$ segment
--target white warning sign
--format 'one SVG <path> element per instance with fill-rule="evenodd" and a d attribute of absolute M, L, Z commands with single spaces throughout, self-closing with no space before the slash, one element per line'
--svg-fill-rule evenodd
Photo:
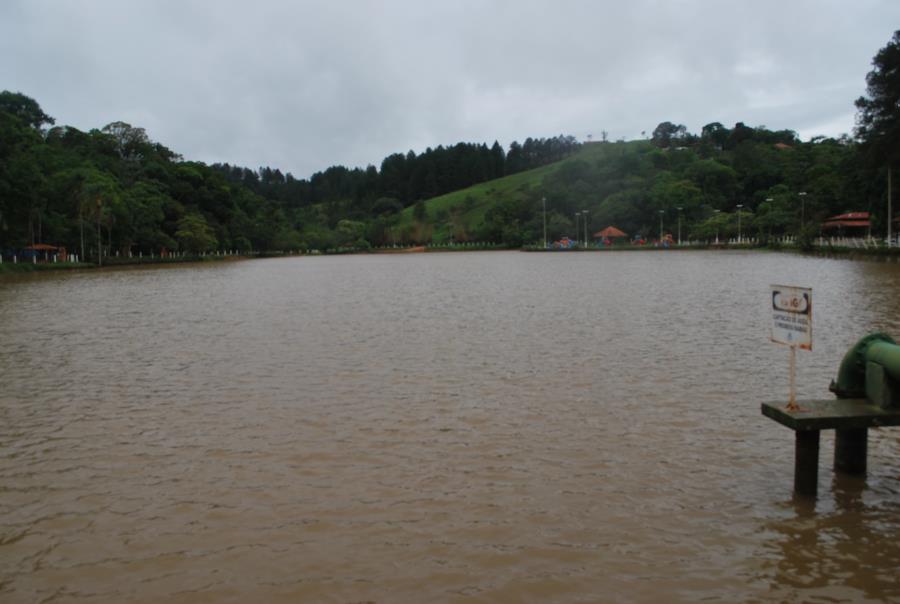
<path fill-rule="evenodd" d="M 772 314 L 771 339 L 774 342 L 806 350 L 812 350 L 812 288 L 806 288 L 787 286 L 771 285 Z"/>

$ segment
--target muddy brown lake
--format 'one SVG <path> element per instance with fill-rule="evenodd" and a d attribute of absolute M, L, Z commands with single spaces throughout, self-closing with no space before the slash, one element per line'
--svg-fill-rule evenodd
<path fill-rule="evenodd" d="M 1 602 L 640 602 L 899 601 L 900 592 L 900 428 L 869 431 L 869 475 L 862 481 L 832 474 L 832 435 L 823 435 L 817 501 L 792 499 L 793 432 L 761 416 L 759 403 L 788 397 L 788 350 L 769 342 L 769 284 L 813 287 L 813 352 L 798 352 L 799 397 L 824 399 L 844 353 L 860 337 L 876 329 L 900 338 L 900 265 L 760 252 L 650 251 L 591 253 L 474 252 L 294 258 L 7 277 L 0 281 L 0 598 Z"/>

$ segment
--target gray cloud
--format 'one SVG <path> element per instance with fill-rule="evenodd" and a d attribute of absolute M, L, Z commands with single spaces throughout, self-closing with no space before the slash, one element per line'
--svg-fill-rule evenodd
<path fill-rule="evenodd" d="M 863 93 L 872 55 L 889 40 L 900 17 L 900 2 L 779 1 L 643 0 L 629 2 L 465 0 L 453 3 L 399 0 L 341 2 L 88 0 L 9 0 L 0 5 L 0 87 L 30 94 L 59 122 L 88 130 L 118 119 L 146 128 L 150 136 L 190 159 L 252 166 L 270 165 L 303 177 L 334 164 L 364 166 L 394 152 L 465 141 L 501 142 L 566 133 L 580 138 L 606 130 L 612 138 L 634 138 L 665 120 L 683 123 L 694 133 L 710 121 L 795 129 L 805 138 L 852 131 L 854 99 Z"/>

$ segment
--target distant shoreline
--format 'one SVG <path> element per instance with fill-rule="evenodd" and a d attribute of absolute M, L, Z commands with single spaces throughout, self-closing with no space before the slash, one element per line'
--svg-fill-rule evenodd
<path fill-rule="evenodd" d="M 14 263 L 6 259 L 0 265 L 0 277 L 51 271 L 66 271 L 83 270 L 87 271 L 201 264 L 213 262 L 233 262 L 260 259 L 346 255 L 386 255 L 455 252 L 494 251 L 518 251 L 536 253 L 579 253 L 725 251 L 785 252 L 815 257 L 895 263 L 900 263 L 900 248 L 874 248 L 818 247 L 812 250 L 802 250 L 796 247 L 759 247 L 748 245 L 735 246 L 711 245 L 661 248 L 652 246 L 617 246 L 600 248 L 548 249 L 535 246 L 516 248 L 488 247 L 450 247 L 416 246 L 400 248 L 383 248 L 367 250 L 338 250 L 322 252 L 287 253 L 264 253 L 241 255 L 218 256 L 214 255 L 171 258 L 112 258 L 101 266 L 91 263 L 76 262 L 34 263 L 26 261 Z"/>
<path fill-rule="evenodd" d="M 113 257 L 105 261 L 101 267 L 94 263 L 76 262 L 37 262 L 23 261 L 15 262 L 5 259 L 0 264 L 0 278 L 7 275 L 19 275 L 53 271 L 68 271 L 83 270 L 88 271 L 137 268 L 141 267 L 166 266 L 215 262 L 232 262 L 252 259 L 258 256 L 229 255 L 231 256 L 195 256 L 171 258 L 150 257 L 140 258 L 136 257 L 127 259 Z"/>

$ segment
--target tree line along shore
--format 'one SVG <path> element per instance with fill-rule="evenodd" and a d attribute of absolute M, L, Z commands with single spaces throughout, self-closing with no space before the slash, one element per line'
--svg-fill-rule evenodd
<path fill-rule="evenodd" d="M 151 138 L 145 129 L 119 121 L 86 132 L 56 123 L 35 100 L 20 92 L 0 91 L 0 269 L 11 272 L 11 258 L 49 260 L 48 248 L 62 249 L 83 264 L 110 264 L 272 254 L 392 250 L 414 247 L 452 250 L 539 247 L 566 237 L 594 246 L 594 233 L 613 224 L 633 239 L 661 242 L 678 230 L 679 239 L 710 244 L 720 240 L 752 238 L 759 246 L 781 246 L 788 240 L 799 249 L 812 250 L 819 237 L 848 234 L 822 231 L 831 217 L 851 213 L 866 214 L 867 230 L 856 234 L 883 243 L 898 229 L 890 197 L 900 141 L 900 31 L 877 53 L 856 104 L 858 125 L 852 134 L 801 141 L 795 132 L 737 123 L 731 127 L 712 121 L 695 134 L 682 125 L 666 120 L 634 140 L 608 140 L 604 131 L 597 141 L 579 142 L 572 136 L 534 137 L 510 144 L 463 143 L 389 155 L 376 166 L 350 168 L 336 165 L 304 179 L 271 167 L 252 168 L 188 160 Z M 853 251 L 858 255 L 891 256 L 880 244 Z"/>

